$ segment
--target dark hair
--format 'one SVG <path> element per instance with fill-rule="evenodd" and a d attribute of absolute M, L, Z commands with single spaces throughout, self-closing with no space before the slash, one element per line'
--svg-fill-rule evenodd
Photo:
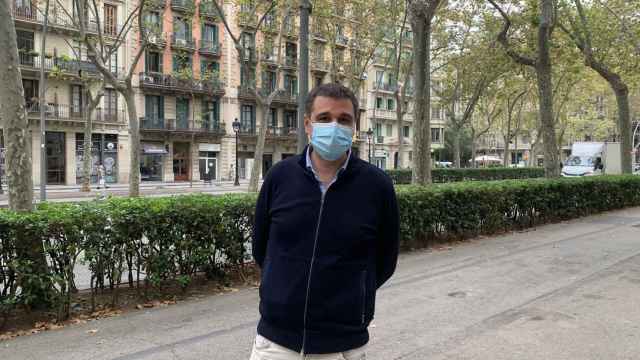
<path fill-rule="evenodd" d="M 352 103 L 354 111 L 354 120 L 357 120 L 359 116 L 359 104 L 357 99 L 353 92 L 348 88 L 340 84 L 334 83 L 325 83 L 313 88 L 308 95 L 305 104 L 305 114 L 310 116 L 312 111 L 313 105 L 317 96 L 327 97 L 335 99 L 349 99 Z"/>

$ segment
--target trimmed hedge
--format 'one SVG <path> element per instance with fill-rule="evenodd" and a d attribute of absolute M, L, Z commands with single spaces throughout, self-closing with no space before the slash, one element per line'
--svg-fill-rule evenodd
<path fill-rule="evenodd" d="M 117 284 L 123 275 L 131 287 L 140 288 L 140 274 L 145 275 L 144 288 L 152 287 L 160 291 L 176 284 L 186 288 L 197 272 L 204 272 L 210 277 L 220 277 L 249 260 L 248 250 L 245 246 L 250 238 L 256 195 L 227 195 L 223 196 L 196 195 L 165 198 L 116 198 L 101 202 L 70 204 L 45 204 L 29 215 L 0 210 L 0 311 L 6 315 L 17 306 L 30 306 L 41 301 L 18 286 L 22 283 L 36 284 L 54 282 L 53 297 L 60 319 L 68 316 L 73 286 L 73 270 L 78 261 L 87 264 L 91 273 L 92 293 L 111 288 L 112 303 L 117 303 Z M 618 176 L 552 180 L 540 179 L 455 183 L 432 187 L 398 186 L 397 191 L 401 223 L 401 244 L 404 249 L 427 246 L 434 242 L 500 233 L 631 206 L 640 206 L 640 176 Z M 26 236 L 43 240 L 51 269 L 51 275 L 33 274 L 28 260 L 18 258 L 19 247 Z"/>
<path fill-rule="evenodd" d="M 466 168 L 462 169 L 438 168 L 432 169 L 432 181 L 435 183 L 444 183 L 466 181 L 488 181 L 514 179 L 519 179 L 540 178 L 544 177 L 544 169 L 540 168 L 516 168 L 496 167 L 494 168 Z M 411 170 L 386 170 L 387 174 L 392 178 L 395 184 L 410 184 L 412 176 Z"/>

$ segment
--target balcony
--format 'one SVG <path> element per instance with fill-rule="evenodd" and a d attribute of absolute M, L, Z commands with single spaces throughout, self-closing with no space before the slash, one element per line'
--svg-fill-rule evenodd
<path fill-rule="evenodd" d="M 171 35 L 171 44 L 172 48 L 190 51 L 194 51 L 196 47 L 195 44 L 195 40 L 191 37 L 187 37 L 177 36 L 175 33 Z"/>
<path fill-rule="evenodd" d="M 295 39 L 297 39 L 299 35 L 299 31 L 298 27 L 290 23 L 285 25 L 284 34 L 286 36 Z"/>
<path fill-rule="evenodd" d="M 243 54 L 243 60 L 247 62 L 254 63 L 256 62 L 256 49 L 252 47 L 247 47 L 249 48 L 245 48 Z"/>
<path fill-rule="evenodd" d="M 375 144 L 384 144 L 384 136 L 374 136 L 374 140 Z"/>
<path fill-rule="evenodd" d="M 12 3 L 12 14 L 15 20 L 25 27 L 38 28 L 44 25 L 44 9 L 38 8 L 35 4 L 27 5 Z M 79 28 L 75 20 L 69 17 L 69 13 L 73 12 L 69 9 L 64 9 L 58 5 L 51 5 L 49 10 L 48 19 L 48 26 L 64 32 L 78 32 Z M 92 15 L 88 14 L 85 26 L 86 31 L 90 33 L 98 33 L 99 27 L 104 35 L 114 37 L 122 30 L 122 24 L 106 24 L 103 22 L 99 23 Z"/>
<path fill-rule="evenodd" d="M 189 120 L 153 118 L 142 117 L 140 120 L 140 130 L 146 132 L 158 132 L 181 133 L 187 133 L 197 135 L 207 135 L 222 136 L 226 134 L 225 128 L 225 124 L 216 121 L 202 120 Z"/>
<path fill-rule="evenodd" d="M 297 136 L 297 128 L 295 127 L 275 127 L 269 126 L 267 130 L 267 137 L 271 137 L 282 138 L 284 137 L 289 138 L 296 138 Z"/>
<path fill-rule="evenodd" d="M 207 18 L 210 20 L 219 20 L 220 18 L 218 11 L 213 3 L 210 1 L 207 2 L 201 1 L 199 5 L 200 16 Z M 221 9 L 222 11 L 222 7 L 221 5 Z"/>
<path fill-rule="evenodd" d="M 262 25 L 261 30 L 263 32 L 265 32 L 273 34 L 277 34 L 279 31 L 279 22 L 275 20 L 271 19 L 269 20 L 265 19 Z"/>
<path fill-rule="evenodd" d="M 147 29 L 147 39 L 150 45 L 151 45 L 157 48 L 164 48 L 166 44 L 166 34 L 162 33 L 159 28 L 155 29 Z"/>
<path fill-rule="evenodd" d="M 244 27 L 256 27 L 258 21 L 257 16 L 254 12 L 253 14 L 248 11 L 241 10 L 238 14 L 238 25 Z"/>
<path fill-rule="evenodd" d="M 164 9 L 166 5 L 166 1 L 164 0 L 148 0 L 146 4 L 145 3 L 146 7 L 153 9 Z"/>
<path fill-rule="evenodd" d="M 255 136 L 257 135 L 256 128 L 255 126 L 249 126 L 245 124 L 242 124 L 238 132 L 239 135 L 242 136 Z"/>
<path fill-rule="evenodd" d="M 344 35 L 340 34 L 337 34 L 336 37 L 336 45 L 338 46 L 347 47 L 349 43 L 349 38 Z"/>
<path fill-rule="evenodd" d="M 373 84 L 373 89 L 381 91 L 394 92 L 397 90 L 398 86 L 397 84 L 387 83 L 378 83 L 376 80 Z"/>
<path fill-rule="evenodd" d="M 286 104 L 297 105 L 298 94 L 294 92 L 291 91 L 291 89 L 280 89 L 277 93 L 273 100 L 275 104 L 276 103 Z"/>
<path fill-rule="evenodd" d="M 322 72 L 329 72 L 330 68 L 330 63 L 322 59 L 318 59 L 314 58 L 315 59 L 311 59 L 311 71 Z"/>
<path fill-rule="evenodd" d="M 287 55 L 284 60 L 283 67 L 283 68 L 288 69 L 296 69 L 298 65 L 297 62 L 297 57 L 294 55 Z"/>
<path fill-rule="evenodd" d="M 200 53 L 205 55 L 220 56 L 221 52 L 221 44 L 217 42 L 215 42 L 208 40 L 200 40 L 199 47 L 199 51 Z"/>
<path fill-rule="evenodd" d="M 254 91 L 255 87 L 255 84 L 243 84 L 239 86 L 238 87 L 238 98 L 252 100 L 250 99 L 255 99 L 255 95 Z"/>
<path fill-rule="evenodd" d="M 86 74 L 97 76 L 99 73 L 95 65 L 89 61 L 75 60 L 64 57 L 52 58 L 43 57 L 34 52 L 30 53 L 24 52 L 19 52 L 19 61 L 22 71 L 39 71 L 42 63 L 44 60 L 44 69 L 48 72 L 61 72 L 67 75 L 79 76 Z"/>
<path fill-rule="evenodd" d="M 220 96 L 224 95 L 224 83 L 217 78 L 204 80 L 198 79 L 182 79 L 169 74 L 150 72 L 139 73 L 139 86 L 143 88 L 162 91 L 169 93 L 181 92 L 182 93 L 213 96 Z"/>
<path fill-rule="evenodd" d="M 49 103 L 45 108 L 45 117 L 47 121 L 56 121 L 70 123 L 85 124 L 85 114 L 86 108 L 82 107 L 77 107 L 64 104 Z M 126 124 L 126 115 L 125 110 L 105 109 L 97 107 L 91 114 L 91 120 L 97 123 L 120 124 Z M 40 112 L 40 107 L 39 103 L 27 103 L 27 109 L 28 117 L 33 120 L 39 120 Z"/>
<path fill-rule="evenodd" d="M 171 0 L 171 9 L 177 11 L 181 11 L 183 12 L 195 10 L 195 4 L 193 0 Z"/>
<path fill-rule="evenodd" d="M 263 51 L 261 56 L 261 60 L 263 64 L 273 67 L 277 66 L 277 62 L 276 55 L 273 54 L 266 51 Z"/>

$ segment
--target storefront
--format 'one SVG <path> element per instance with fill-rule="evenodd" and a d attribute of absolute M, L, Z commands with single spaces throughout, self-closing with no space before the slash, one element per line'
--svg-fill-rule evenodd
<path fill-rule="evenodd" d="M 200 180 L 208 181 L 217 180 L 218 178 L 217 158 L 221 148 L 220 144 L 199 144 L 199 168 Z"/>
<path fill-rule="evenodd" d="M 91 165 L 91 183 L 98 183 L 97 172 L 97 168 L 99 161 L 105 166 L 105 181 L 108 183 L 118 183 L 118 134 L 92 134 Z M 76 183 L 81 184 L 84 174 L 83 170 L 84 148 L 84 133 L 76 133 Z"/>
<path fill-rule="evenodd" d="M 173 165 L 174 181 L 186 181 L 190 180 L 190 175 L 189 177 L 190 169 L 190 143 L 183 143 L 175 142 L 173 145 Z"/>
<path fill-rule="evenodd" d="M 144 181 L 162 181 L 163 165 L 164 157 L 169 153 L 163 143 L 142 142 L 142 154 L 140 166 L 141 180 Z"/>

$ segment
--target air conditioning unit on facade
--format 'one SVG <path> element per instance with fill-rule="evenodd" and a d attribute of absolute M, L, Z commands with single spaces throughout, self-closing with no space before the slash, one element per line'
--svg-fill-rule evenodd
<path fill-rule="evenodd" d="M 187 44 L 187 43 L 186 39 L 176 39 L 176 45 L 182 46 L 186 46 Z"/>
<path fill-rule="evenodd" d="M 159 43 L 158 38 L 159 37 L 155 34 L 150 34 L 148 38 L 149 43 L 157 44 Z"/>

